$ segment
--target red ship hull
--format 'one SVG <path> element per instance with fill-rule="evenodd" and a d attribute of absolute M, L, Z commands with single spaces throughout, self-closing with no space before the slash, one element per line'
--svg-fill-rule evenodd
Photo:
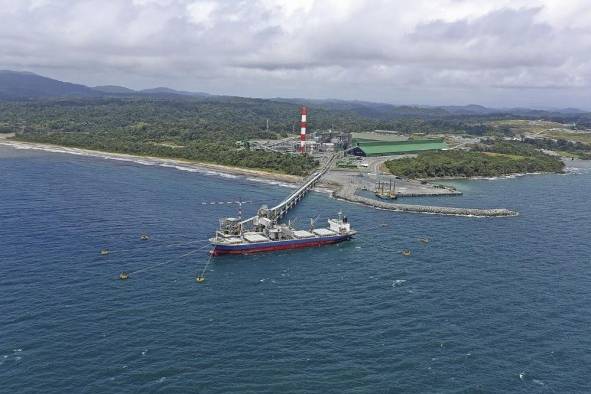
<path fill-rule="evenodd" d="M 338 243 L 347 240 L 351 239 L 353 235 L 345 235 L 333 237 L 317 238 L 308 240 L 304 239 L 276 242 L 255 243 L 246 245 L 214 245 L 214 248 L 209 252 L 214 256 L 224 255 L 228 254 L 233 255 L 242 255 L 267 252 L 296 249 L 315 247 Z"/>

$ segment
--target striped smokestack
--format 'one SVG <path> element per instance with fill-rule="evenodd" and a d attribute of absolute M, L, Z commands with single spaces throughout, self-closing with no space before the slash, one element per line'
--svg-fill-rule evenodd
<path fill-rule="evenodd" d="M 303 105 L 300 110 L 301 117 L 300 128 L 300 152 L 305 154 L 306 129 L 307 131 L 307 108 Z"/>

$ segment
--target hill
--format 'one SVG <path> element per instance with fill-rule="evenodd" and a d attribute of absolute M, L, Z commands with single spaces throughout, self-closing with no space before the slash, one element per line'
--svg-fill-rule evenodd
<path fill-rule="evenodd" d="M 36 99 L 74 97 L 99 97 L 109 95 L 117 95 L 134 96 L 138 95 L 149 96 L 177 96 L 200 97 L 209 97 L 209 93 L 199 92 L 181 91 L 164 87 L 160 87 L 138 91 L 123 86 L 115 85 L 107 85 L 97 86 L 92 88 L 84 85 L 65 82 L 43 76 L 29 72 L 22 72 L 7 70 L 0 70 L 0 99 L 7 100 Z"/>
<path fill-rule="evenodd" d="M 9 99 L 22 99 L 71 96 L 86 97 L 91 97 L 101 95 L 96 91 L 83 85 L 68 83 L 45 77 L 29 72 L 18 72 L 6 70 L 0 70 L 0 98 Z"/>
<path fill-rule="evenodd" d="M 141 93 L 151 95 L 181 95 L 185 96 L 204 97 L 210 96 L 208 93 L 200 92 L 181 91 L 165 87 L 156 87 L 158 88 L 144 89 L 139 92 Z"/>
<path fill-rule="evenodd" d="M 135 90 L 127 88 L 122 86 L 112 85 L 105 85 L 101 86 L 96 86 L 92 88 L 95 90 L 103 93 L 112 94 L 133 94 L 137 93 Z"/>
<path fill-rule="evenodd" d="M 480 105 L 452 106 L 435 106 L 401 105 L 354 100 L 290 98 L 252 99 L 237 97 L 212 95 L 204 92 L 196 92 L 160 87 L 136 91 L 120 85 L 105 85 L 92 88 L 84 85 L 69 83 L 45 77 L 29 72 L 19 72 L 7 70 L 0 71 L 0 100 L 23 100 L 71 97 L 105 97 L 109 96 L 130 97 L 151 97 L 170 100 L 184 100 L 190 98 L 202 100 L 206 99 L 216 103 L 233 103 L 237 104 L 255 102 L 259 105 L 275 107 L 278 103 L 297 105 L 307 105 L 316 111 L 321 110 L 335 114 L 344 114 L 370 120 L 377 129 L 418 129 L 426 122 L 433 123 L 424 128 L 424 132 L 433 132 L 438 130 L 442 132 L 460 131 L 469 133 L 482 134 L 491 130 L 481 125 L 491 119 L 509 119 L 517 117 L 524 119 L 552 119 L 556 121 L 581 122 L 588 128 L 589 113 L 573 108 L 544 110 L 523 108 L 488 108 Z"/>

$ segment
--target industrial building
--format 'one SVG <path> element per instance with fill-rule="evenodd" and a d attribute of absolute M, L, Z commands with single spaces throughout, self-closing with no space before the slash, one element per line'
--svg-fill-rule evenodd
<path fill-rule="evenodd" d="M 359 156 L 382 156 L 402 154 L 416 153 L 424 151 L 429 151 L 446 150 L 448 147 L 443 139 L 424 139 L 423 140 L 389 141 L 357 142 L 355 146 L 347 151 L 348 154 Z"/>
<path fill-rule="evenodd" d="M 390 132 L 379 130 L 374 131 L 366 132 L 355 132 L 351 133 L 351 137 L 353 142 L 372 142 L 383 141 L 387 142 L 404 141 L 409 139 L 408 135 L 403 135 L 396 132 Z"/>

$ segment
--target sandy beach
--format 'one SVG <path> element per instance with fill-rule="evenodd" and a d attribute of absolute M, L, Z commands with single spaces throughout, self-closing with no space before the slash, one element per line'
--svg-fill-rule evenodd
<path fill-rule="evenodd" d="M 271 182 L 275 183 L 278 182 L 290 185 L 296 184 L 300 182 L 302 178 L 298 176 L 276 173 L 262 170 L 234 167 L 208 163 L 197 162 L 179 159 L 134 155 L 77 148 L 48 144 L 17 141 L 10 139 L 14 134 L 0 134 L 0 146 L 8 146 L 18 149 L 28 149 L 95 157 L 114 160 L 127 161 L 145 165 L 154 165 L 168 167 L 173 167 L 181 170 L 193 172 L 199 172 L 211 175 L 217 175 L 227 177 L 236 177 L 241 176 L 253 180 Z"/>

